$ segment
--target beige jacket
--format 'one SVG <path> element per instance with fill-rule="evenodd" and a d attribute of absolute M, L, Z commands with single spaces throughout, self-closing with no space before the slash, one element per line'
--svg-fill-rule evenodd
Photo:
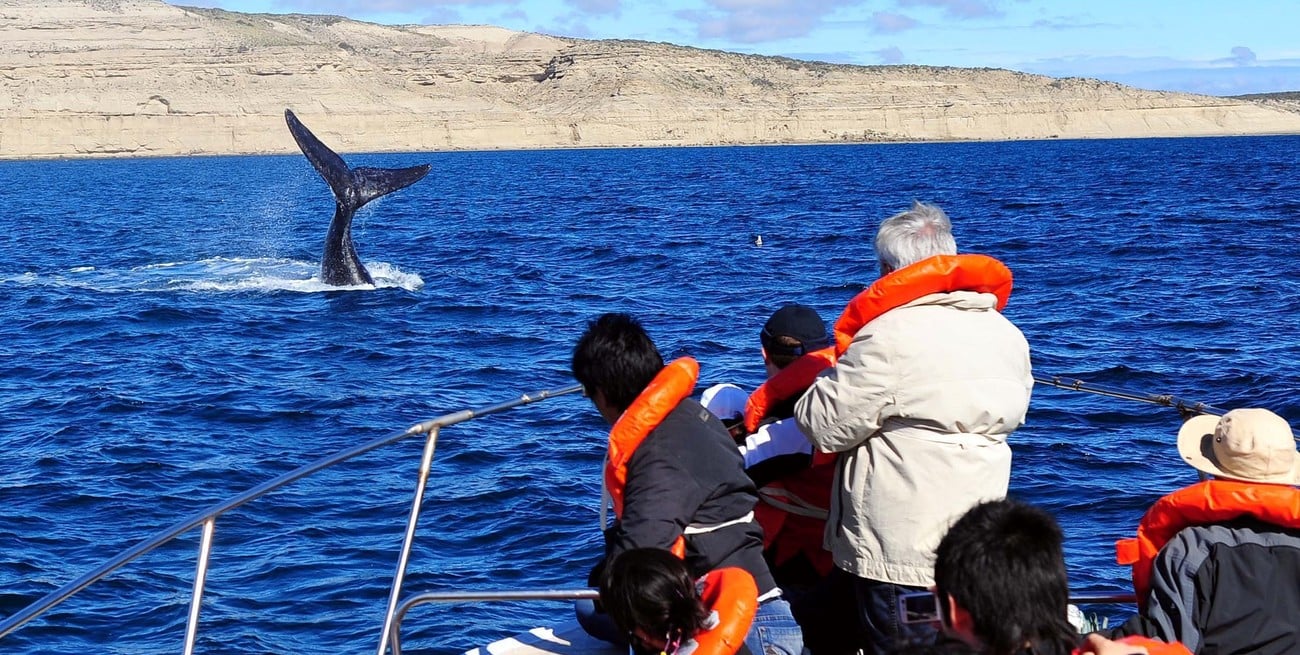
<path fill-rule="evenodd" d="M 928 295 L 877 317 L 860 330 L 838 364 L 822 374 L 796 404 L 795 419 L 814 446 L 825 452 L 841 452 L 825 542 L 839 568 L 862 578 L 911 586 L 933 585 L 933 551 L 951 523 L 978 502 L 1006 496 L 1012 455 L 1005 438 L 1024 422 L 1033 384 L 1028 345 L 1021 331 L 995 310 L 995 296 L 971 291 Z"/>

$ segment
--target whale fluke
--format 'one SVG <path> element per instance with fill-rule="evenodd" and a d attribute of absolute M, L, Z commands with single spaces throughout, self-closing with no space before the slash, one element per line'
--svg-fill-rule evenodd
<path fill-rule="evenodd" d="M 399 169 L 390 169 L 366 167 L 349 168 L 342 158 L 317 138 L 290 110 L 285 109 L 285 119 L 291 133 L 305 156 L 330 187 L 336 200 L 336 210 L 327 235 L 321 265 L 321 279 L 326 284 L 336 286 L 349 286 L 363 284 L 373 284 L 373 280 L 358 258 L 350 233 L 351 222 L 356 211 L 372 200 L 414 184 L 429 173 L 429 164 Z"/>

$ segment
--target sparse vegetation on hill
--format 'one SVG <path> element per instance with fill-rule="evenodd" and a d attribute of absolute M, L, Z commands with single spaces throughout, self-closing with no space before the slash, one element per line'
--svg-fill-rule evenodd
<path fill-rule="evenodd" d="M 251 14 L 167 5 L 160 0 L 8 0 L 0 6 L 0 158 L 292 152 L 296 149 L 283 124 L 283 109 L 292 108 L 325 139 L 345 151 L 791 143 L 845 143 L 874 141 L 1016 139 L 1300 133 L 1300 116 L 1287 99 L 1223 98 L 1145 91 L 1099 80 L 1059 79 L 1004 70 L 909 66 L 854 66 L 707 50 L 661 43 L 569 39 L 481 26 L 384 26 L 333 16 Z"/>

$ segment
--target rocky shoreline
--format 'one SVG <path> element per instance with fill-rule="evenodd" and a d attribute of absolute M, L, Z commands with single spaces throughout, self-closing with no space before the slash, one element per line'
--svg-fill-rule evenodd
<path fill-rule="evenodd" d="M 1096 80 L 1053 78 L 992 69 L 834 65 L 641 42 L 566 39 L 484 26 L 383 26 L 327 16 L 250 14 L 172 6 L 157 0 L 0 0 L 0 159 L 286 153 L 297 150 L 283 123 L 283 109 L 292 108 L 317 134 L 343 152 L 700 145 L 1300 134 L 1300 110 L 1295 102 L 1263 98 L 1225 98 L 1147 91 Z"/>

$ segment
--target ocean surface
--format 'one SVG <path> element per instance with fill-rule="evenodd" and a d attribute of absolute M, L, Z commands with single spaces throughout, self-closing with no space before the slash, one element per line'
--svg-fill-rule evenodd
<path fill-rule="evenodd" d="M 392 167 L 431 163 L 429 178 L 361 210 L 353 234 L 376 286 L 341 290 L 320 285 L 318 263 L 333 204 L 327 187 L 302 156 L 23 162 L 0 162 L 0 483 L 0 616 L 9 614 L 185 516 L 318 458 L 440 415 L 569 385 L 570 352 L 586 321 L 608 310 L 640 316 L 666 357 L 690 353 L 702 364 L 701 386 L 730 380 L 751 389 L 762 380 L 757 334 L 769 313 L 785 302 L 810 303 L 831 323 L 849 299 L 877 277 L 871 241 L 879 221 L 920 198 L 950 213 L 960 249 L 1002 258 L 1017 276 L 1006 314 L 1028 335 L 1035 371 L 1141 394 L 1168 394 L 1225 408 L 1267 406 L 1300 427 L 1300 137 L 1242 138 L 349 155 L 350 164 Z M 225 515 L 218 521 L 198 647 L 204 653 L 373 653 L 423 447 L 415 438 L 375 451 Z M 406 591 L 579 587 L 599 553 L 598 492 L 605 426 L 585 399 L 572 394 L 442 431 Z M 1171 408 L 1038 386 L 1026 425 L 1013 436 L 1012 494 L 1051 509 L 1064 525 L 1075 592 L 1126 592 L 1129 572 L 1113 563 L 1113 541 L 1130 535 L 1148 503 L 1197 477 L 1173 448 L 1180 417 Z M 101 582 L 0 642 L 4 653 L 175 653 L 181 648 L 199 535 L 196 530 Z M 455 652 L 572 616 L 565 603 L 417 607 L 403 624 L 406 651 Z"/>

